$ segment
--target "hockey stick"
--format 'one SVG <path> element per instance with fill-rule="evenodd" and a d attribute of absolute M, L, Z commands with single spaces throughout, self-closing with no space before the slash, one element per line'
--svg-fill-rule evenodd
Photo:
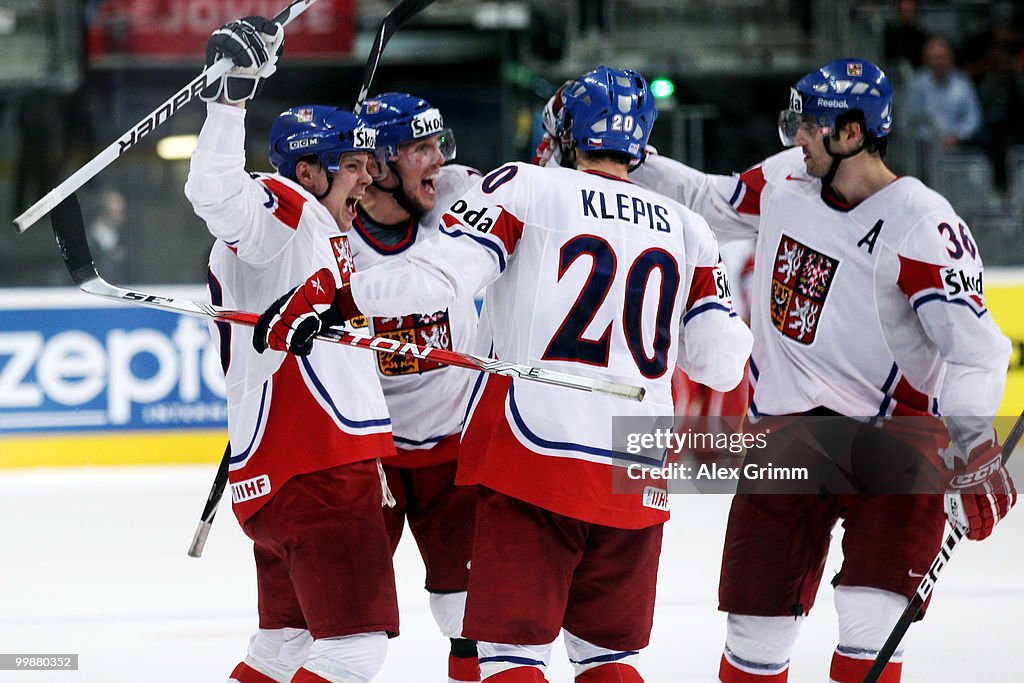
<path fill-rule="evenodd" d="M 225 489 L 228 478 L 228 469 L 231 455 L 230 440 L 226 447 L 198 525 L 187 554 L 191 557 L 197 558 L 201 557 L 220 500 Z"/>
<path fill-rule="evenodd" d="M 98 174 L 129 149 L 134 146 L 156 128 L 164 123 L 201 92 L 206 86 L 223 76 L 233 66 L 232 59 L 222 58 L 202 72 L 153 111 L 146 116 L 92 159 L 40 199 L 14 220 L 14 227 L 19 234 L 23 233 L 66 198 Z M 293 0 L 291 4 L 274 17 L 273 21 L 285 26 L 293 21 L 318 0 Z"/>
<path fill-rule="evenodd" d="M 404 0 L 388 12 L 379 25 L 366 65 L 355 105 L 354 112 L 358 114 L 361 107 L 367 97 L 386 45 L 394 33 L 410 19 L 436 0 Z"/>
<path fill-rule="evenodd" d="M 938 554 L 918 586 L 915 594 L 901 615 L 890 634 L 875 658 L 871 667 L 863 679 L 861 683 L 876 683 L 911 625 L 914 621 L 934 587 L 939 575 L 955 550 L 966 535 L 967 529 L 957 524 L 952 524 L 950 532 L 945 538 Z M 1024 412 L 1017 419 L 1002 446 L 1001 453 L 1004 466 L 1024 435 Z"/>
<path fill-rule="evenodd" d="M 229 309 L 205 303 L 176 299 L 118 287 L 103 280 L 97 272 L 87 241 L 81 210 L 76 196 L 73 194 L 55 208 L 51 217 L 54 233 L 66 265 L 76 285 L 87 293 L 117 301 L 252 327 L 257 323 L 259 316 L 254 313 Z M 441 364 L 459 367 L 642 402 L 645 388 L 611 381 L 590 378 L 443 349 L 409 343 L 387 338 L 353 334 L 341 328 L 329 327 L 317 335 L 318 340 L 396 355 L 432 360 Z"/>

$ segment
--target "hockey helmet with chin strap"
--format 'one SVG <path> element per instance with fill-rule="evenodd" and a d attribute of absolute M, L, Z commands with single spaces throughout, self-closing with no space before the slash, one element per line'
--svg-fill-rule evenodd
<path fill-rule="evenodd" d="M 814 126 L 826 138 L 837 133 L 836 121 L 841 115 L 860 110 L 864 118 L 865 134 L 878 139 L 886 138 L 891 132 L 893 119 L 892 110 L 893 89 L 888 79 L 880 68 L 868 61 L 856 58 L 844 58 L 829 63 L 801 78 L 791 89 L 789 107 L 781 112 L 779 118 L 779 135 L 784 145 L 790 147 L 795 145 L 796 136 L 802 124 Z"/>
<path fill-rule="evenodd" d="M 330 174 L 337 173 L 343 154 L 366 151 L 371 154 L 374 162 L 368 170 L 375 178 L 380 176 L 384 170 L 383 155 L 379 149 L 377 132 L 360 117 L 341 108 L 319 105 L 307 105 L 289 109 L 278 116 L 271 128 L 269 150 L 269 161 L 278 173 L 292 180 L 296 180 L 296 164 L 304 157 L 315 156 L 323 168 Z"/>
<path fill-rule="evenodd" d="M 642 159 L 654 123 L 657 117 L 657 110 L 649 86 L 641 74 L 633 70 L 621 70 L 601 65 L 565 87 L 562 93 L 562 107 L 558 114 L 557 130 L 561 132 L 562 159 L 571 158 L 573 148 L 591 151 L 606 150 L 622 152 L 637 160 Z"/>
<path fill-rule="evenodd" d="M 388 92 L 368 100 L 360 107 L 360 116 L 371 126 L 377 130 L 379 146 L 385 151 L 387 160 L 392 163 L 398 160 L 399 146 L 403 143 L 417 140 L 433 136 L 437 136 L 439 150 L 446 161 L 454 160 L 456 153 L 455 139 L 451 130 L 446 127 L 441 112 L 422 99 L 406 93 Z"/>

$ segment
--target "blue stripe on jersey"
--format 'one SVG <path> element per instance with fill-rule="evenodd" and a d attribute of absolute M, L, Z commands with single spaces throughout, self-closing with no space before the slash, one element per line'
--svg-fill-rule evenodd
<path fill-rule="evenodd" d="M 451 231 L 442 224 L 439 225 L 439 231 L 443 234 L 450 237 L 467 237 L 477 242 L 483 246 L 493 251 L 497 256 L 500 273 L 504 271 L 506 267 L 505 257 L 501 247 L 486 239 L 457 229 Z"/>
<path fill-rule="evenodd" d="M 264 418 L 264 410 L 266 403 L 267 390 L 269 385 L 270 380 L 266 380 L 263 385 L 259 410 L 255 427 L 252 438 L 246 448 L 240 453 L 233 455 L 228 462 L 231 464 L 236 464 L 245 460 L 249 457 L 257 436 L 260 430 L 260 426 Z"/>
<path fill-rule="evenodd" d="M 736 314 L 729 308 L 716 302 L 710 302 L 696 307 L 684 315 L 683 320 L 683 324 L 686 324 L 694 317 L 709 310 L 721 310 L 730 314 L 730 317 L 736 317 Z"/>
<path fill-rule="evenodd" d="M 435 444 L 447 438 L 450 434 L 446 435 L 431 437 L 420 441 L 399 437 L 393 435 L 393 440 L 397 443 L 401 443 L 408 444 L 412 446 L 421 446 L 428 443 Z"/>
<path fill-rule="evenodd" d="M 493 656 L 491 657 L 483 657 L 479 658 L 479 663 L 502 662 L 517 664 L 523 666 L 547 666 L 546 661 L 532 659 L 524 657 L 512 656 Z"/>
<path fill-rule="evenodd" d="M 913 303 L 913 310 L 917 311 L 922 304 L 930 301 L 937 300 L 942 302 L 962 305 L 966 307 L 979 318 L 980 318 L 988 312 L 985 307 L 980 311 L 975 310 L 974 306 L 971 302 L 961 299 L 949 299 L 943 294 L 937 293 L 933 293 L 922 296 Z"/>
<path fill-rule="evenodd" d="M 744 186 L 742 179 L 738 179 L 736 187 L 732 196 L 729 201 L 730 204 L 735 207 L 738 199 Z"/>
<path fill-rule="evenodd" d="M 526 438 L 539 447 L 546 449 L 570 451 L 605 458 L 611 461 L 623 461 L 660 467 L 664 464 L 662 459 L 651 458 L 569 442 L 557 442 L 544 439 L 529 430 L 522 418 L 515 402 L 514 391 L 515 382 L 513 381 L 509 388 L 509 407 L 516 425 Z"/>
<path fill-rule="evenodd" d="M 383 426 L 390 426 L 391 422 L 390 418 L 373 419 L 359 421 L 350 419 L 341 414 L 334 402 L 319 379 L 316 375 L 307 357 L 301 355 L 299 359 L 317 391 L 331 409 L 339 422 L 348 427 L 355 429 Z"/>
<path fill-rule="evenodd" d="M 582 660 L 574 660 L 570 659 L 570 662 L 575 665 L 583 665 L 601 662 L 611 662 L 620 660 L 631 656 L 638 655 L 639 651 L 621 651 L 623 652 L 618 652 L 600 655 Z"/>
<path fill-rule="evenodd" d="M 881 403 L 877 417 L 885 416 L 888 407 L 892 399 L 891 391 L 898 372 L 897 364 L 893 363 L 891 370 L 881 390 L 884 397 Z"/>

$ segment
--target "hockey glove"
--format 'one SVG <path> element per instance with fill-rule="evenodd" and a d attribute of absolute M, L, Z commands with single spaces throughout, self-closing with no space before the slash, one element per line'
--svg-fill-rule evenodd
<path fill-rule="evenodd" d="M 274 302 L 259 318 L 254 330 L 253 345 L 257 352 L 262 353 L 268 348 L 279 351 L 286 351 L 296 355 L 305 356 L 311 352 L 315 336 L 325 328 L 341 322 L 340 316 L 335 312 L 333 302 L 337 292 L 333 273 L 328 268 L 322 268 L 304 282 Z"/>
<path fill-rule="evenodd" d="M 234 104 L 250 99 L 256 95 L 262 82 L 276 71 L 277 62 L 283 47 L 284 31 L 281 25 L 260 16 L 251 16 L 230 22 L 213 32 L 208 40 L 206 48 L 206 67 L 211 66 L 220 59 L 226 57 L 231 59 L 234 65 L 223 77 L 207 85 L 199 95 L 205 102 L 216 101 L 223 96 L 226 102 Z"/>
<path fill-rule="evenodd" d="M 966 529 L 968 540 L 983 540 L 991 534 L 995 526 L 1015 504 L 1017 495 L 1012 478 L 1003 465 L 1001 451 L 993 430 L 989 430 L 972 443 L 966 456 L 960 448 L 953 446 L 940 453 L 950 476 L 945 497 L 945 510 L 951 525 L 958 525 Z"/>

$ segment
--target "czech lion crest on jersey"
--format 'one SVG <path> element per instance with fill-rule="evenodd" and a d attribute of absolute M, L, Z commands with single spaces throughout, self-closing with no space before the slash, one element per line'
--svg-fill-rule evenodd
<path fill-rule="evenodd" d="M 431 314 L 417 314 L 400 317 L 374 318 L 374 334 L 381 337 L 397 340 L 401 342 L 441 349 L 451 349 L 451 330 L 448 311 L 444 310 Z M 377 353 L 379 372 L 385 376 L 393 376 L 417 374 L 444 367 L 444 365 L 431 360 L 408 356 Z"/>
<path fill-rule="evenodd" d="M 810 248 L 790 237 L 783 235 L 775 259 L 771 292 L 770 312 L 773 324 L 782 334 L 800 343 L 809 345 L 814 341 L 822 310 L 837 269 L 839 261 Z"/>

